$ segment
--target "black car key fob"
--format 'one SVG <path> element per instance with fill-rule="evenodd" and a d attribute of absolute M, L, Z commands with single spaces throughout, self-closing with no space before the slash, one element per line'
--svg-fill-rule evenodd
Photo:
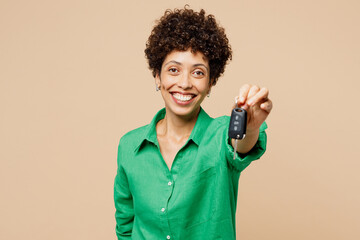
<path fill-rule="evenodd" d="M 228 134 L 230 138 L 237 139 L 242 139 L 244 138 L 246 134 L 247 118 L 247 111 L 241 108 L 234 108 L 231 115 L 230 122 L 229 130 Z"/>
<path fill-rule="evenodd" d="M 235 158 L 236 154 L 237 140 L 245 138 L 246 133 L 247 121 L 247 111 L 241 108 L 234 108 L 231 115 L 229 129 L 228 133 L 229 137 L 235 139 L 234 160 Z"/>

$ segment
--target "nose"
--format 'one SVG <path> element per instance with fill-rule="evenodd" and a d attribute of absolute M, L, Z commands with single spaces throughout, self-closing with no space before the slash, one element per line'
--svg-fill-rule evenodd
<path fill-rule="evenodd" d="M 182 75 L 179 79 L 178 84 L 179 87 L 183 89 L 187 89 L 192 88 L 191 76 L 188 75 L 190 74 L 185 74 L 187 73 L 183 74 Z"/>

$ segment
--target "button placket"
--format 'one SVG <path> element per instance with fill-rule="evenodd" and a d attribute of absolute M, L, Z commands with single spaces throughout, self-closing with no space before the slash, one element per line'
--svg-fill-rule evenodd
<path fill-rule="evenodd" d="M 169 213 L 168 205 L 170 198 L 171 198 L 174 187 L 174 181 L 173 176 L 171 172 L 168 172 L 167 175 L 167 180 L 166 191 L 168 195 L 167 196 L 167 203 L 166 201 L 165 206 L 161 208 L 161 213 L 163 217 L 163 218 L 167 220 L 167 228 L 166 226 L 165 232 L 169 233 L 169 235 L 166 235 L 166 239 L 170 240 L 171 238 L 170 233 L 171 235 L 171 230 L 169 224 L 168 212 Z"/>

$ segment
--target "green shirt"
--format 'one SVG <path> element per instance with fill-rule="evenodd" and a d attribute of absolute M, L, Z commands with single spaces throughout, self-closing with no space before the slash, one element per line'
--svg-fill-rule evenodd
<path fill-rule="evenodd" d="M 118 168 L 114 186 L 114 192 L 116 227 L 116 232 L 118 239 L 149 240 L 203 240 L 209 240 L 218 239 L 231 240 L 236 238 L 235 229 L 235 217 L 239 175 L 252 161 L 260 158 L 266 149 L 266 123 L 262 123 L 258 141 L 252 150 L 244 156 L 237 155 L 234 161 L 233 156 L 233 147 L 229 144 L 228 131 L 230 117 L 224 116 L 213 119 L 201 108 L 197 121 L 188 140 L 175 157 L 170 171 L 161 155 L 156 133 L 156 123 L 165 117 L 165 109 L 161 109 L 156 115 L 150 124 L 131 131 L 121 138 L 118 149 Z"/>

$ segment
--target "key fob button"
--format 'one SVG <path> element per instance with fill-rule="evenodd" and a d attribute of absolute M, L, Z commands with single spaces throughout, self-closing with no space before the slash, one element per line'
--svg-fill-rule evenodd
<path fill-rule="evenodd" d="M 236 108 L 232 110 L 232 114 L 231 114 L 229 130 L 228 134 L 230 138 L 237 139 L 241 139 L 245 136 L 246 132 L 247 116 L 247 111 L 241 108 Z"/>

